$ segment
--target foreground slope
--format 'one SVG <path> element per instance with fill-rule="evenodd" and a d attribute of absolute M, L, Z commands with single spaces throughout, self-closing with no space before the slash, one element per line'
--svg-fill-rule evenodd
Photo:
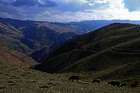
<path fill-rule="evenodd" d="M 103 81 L 100 83 L 99 84 L 91 82 L 93 78 L 91 79 L 86 78 L 81 81 L 77 82 L 72 82 L 67 79 L 74 74 L 52 74 L 44 73 L 28 68 L 22 68 L 18 66 L 10 64 L 9 62 L 3 61 L 0 60 L 0 69 L 1 67 L 0 74 L 0 92 L 3 93 L 139 93 L 140 89 L 139 87 L 131 88 L 128 83 L 128 85 L 120 88 L 121 87 L 118 87 L 112 86 L 106 83 L 109 81 Z M 129 81 L 132 82 L 134 81 Z"/>
<path fill-rule="evenodd" d="M 117 78 L 132 77 L 139 78 L 140 76 L 140 63 L 139 59 L 140 53 L 140 48 L 139 50 L 140 44 L 139 45 L 140 39 L 140 27 L 139 25 L 125 24 L 116 23 L 109 25 L 95 31 L 96 32 L 91 32 L 85 35 L 83 35 L 76 39 L 72 40 L 68 42 L 63 46 L 54 52 L 48 59 L 44 61 L 44 63 L 37 66 L 35 67 L 38 69 L 49 72 L 93 72 L 97 73 L 97 77 L 104 78 Z"/>

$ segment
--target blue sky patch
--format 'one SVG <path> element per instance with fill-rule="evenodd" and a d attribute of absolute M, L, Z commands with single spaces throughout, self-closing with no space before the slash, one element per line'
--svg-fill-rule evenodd
<path fill-rule="evenodd" d="M 125 4 L 125 5 L 128 9 L 130 11 L 135 11 L 140 10 L 140 0 L 124 0 Z"/>

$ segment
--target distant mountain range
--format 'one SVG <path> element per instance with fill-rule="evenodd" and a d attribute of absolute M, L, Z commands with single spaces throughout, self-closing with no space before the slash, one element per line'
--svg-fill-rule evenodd
<path fill-rule="evenodd" d="M 136 21 L 118 20 L 100 20 L 84 21 L 80 22 L 62 23 L 58 23 L 42 21 L 27 21 L 11 19 L 0 18 L 0 37 L 1 45 L 6 47 L 10 49 L 11 50 L 17 51 L 32 57 L 38 61 L 44 60 L 45 57 L 51 54 L 50 53 L 56 49 L 64 44 L 64 42 L 70 39 L 75 38 L 80 35 L 88 32 L 93 31 L 106 25 L 113 23 L 127 23 L 140 24 L 140 21 Z"/>
<path fill-rule="evenodd" d="M 73 28 L 78 29 L 78 31 L 80 31 L 82 33 L 93 31 L 107 25 L 114 23 L 127 23 L 136 24 L 140 24 L 140 21 L 138 20 L 134 21 L 130 20 L 91 20 L 87 21 L 75 22 L 66 23 L 65 25 L 67 25 Z"/>
<path fill-rule="evenodd" d="M 86 34 L 80 36 L 67 42 L 60 48 L 55 51 L 50 57 L 45 59 L 42 64 L 36 66 L 35 68 L 39 70 L 54 73 L 75 72 L 79 73 L 80 72 L 88 72 L 97 73 L 96 77 L 98 78 L 102 78 L 106 79 L 111 78 L 139 78 L 140 76 L 140 25 L 137 25 L 125 23 L 114 23 L 107 26 L 101 28 L 93 32 L 90 32 Z"/>
<path fill-rule="evenodd" d="M 26 45 L 33 50 L 39 50 L 42 46 L 42 48 L 54 45 L 54 44 L 58 44 L 58 45 L 62 43 L 67 39 L 71 38 L 72 36 L 76 35 L 75 33 L 75 29 L 74 29 L 67 27 L 57 24 L 55 24 L 47 22 L 31 21 L 25 21 L 9 19 L 3 19 L 1 18 L 0 20 L 1 24 L 6 25 L 8 27 L 14 28 L 17 30 L 13 30 L 16 32 L 14 33 L 20 33 L 21 35 L 19 37 L 20 41 Z"/>
<path fill-rule="evenodd" d="M 21 52 L 28 55 L 32 55 L 35 59 L 40 60 L 37 58 L 39 58 L 44 55 L 46 56 L 47 54 L 55 48 L 59 47 L 61 45 L 67 40 L 77 35 L 76 30 L 66 26 L 64 26 L 60 24 L 56 24 L 48 22 L 30 21 L 25 21 L 10 19 L 6 19 L 0 18 L 0 40 L 2 45 L 7 47 L 12 50 L 17 50 L 15 51 Z M 39 51 L 43 49 L 47 50 L 45 51 L 36 53 L 38 52 L 35 51 Z"/>

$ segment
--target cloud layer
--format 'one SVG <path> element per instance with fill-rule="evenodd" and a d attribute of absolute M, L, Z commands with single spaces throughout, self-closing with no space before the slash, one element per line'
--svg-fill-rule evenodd
<path fill-rule="evenodd" d="M 20 19 L 31 20 L 41 20 L 65 22 L 73 21 L 92 20 L 109 20 L 113 19 L 134 20 L 139 20 L 140 18 L 140 0 L 26 0 L 0 0 L 0 17 L 4 17 Z"/>

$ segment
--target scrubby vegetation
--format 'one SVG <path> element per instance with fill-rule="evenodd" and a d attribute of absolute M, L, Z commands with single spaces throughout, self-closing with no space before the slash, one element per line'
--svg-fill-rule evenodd
<path fill-rule="evenodd" d="M 41 72 L 28 68 L 24 67 L 20 68 L 17 66 L 0 61 L 0 93 L 139 93 L 140 89 L 139 87 L 131 87 L 129 82 L 133 82 L 129 80 L 128 84 L 126 86 L 120 87 L 110 85 L 106 82 L 110 82 L 107 80 L 101 80 L 101 82 L 100 83 L 92 82 L 92 81 L 94 77 L 89 77 L 89 74 L 82 74 L 70 73 L 56 74 L 52 74 Z M 73 81 L 69 80 L 70 77 L 75 75 L 80 76 L 79 80 Z"/>

